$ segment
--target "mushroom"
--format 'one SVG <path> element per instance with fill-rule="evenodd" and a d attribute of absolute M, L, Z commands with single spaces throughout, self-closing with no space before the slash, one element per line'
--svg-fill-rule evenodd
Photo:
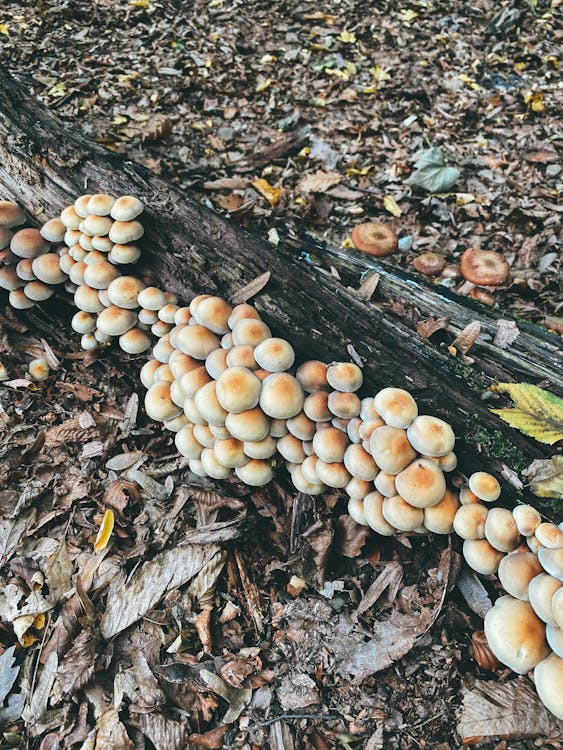
<path fill-rule="evenodd" d="M 288 433 L 287 425 L 286 424 L 286 420 L 282 419 L 271 419 L 270 422 L 269 433 L 271 437 L 277 438 L 282 437 Z"/>
<path fill-rule="evenodd" d="M 455 435 L 450 425 L 443 420 L 436 417 L 425 415 L 421 415 L 416 417 L 407 429 L 407 436 L 410 443 L 415 450 L 424 455 L 438 457 L 446 455 L 453 451 L 455 443 Z"/>
<path fill-rule="evenodd" d="M 546 627 L 546 639 L 549 646 L 557 656 L 562 657 L 563 655 L 563 630 L 559 627 L 547 624 Z"/>
<path fill-rule="evenodd" d="M 538 551 L 538 556 L 541 564 L 545 571 L 559 580 L 563 582 L 563 549 L 556 549 L 540 548 Z"/>
<path fill-rule="evenodd" d="M 473 570 L 482 575 L 492 575 L 496 573 L 500 562 L 504 555 L 503 553 L 497 550 L 485 539 L 469 539 L 464 541 L 463 546 L 463 555 L 467 563 Z"/>
<path fill-rule="evenodd" d="M 132 243 L 140 239 L 144 233 L 144 229 L 141 223 L 135 220 L 130 221 L 114 221 L 109 232 L 109 238 L 113 243 L 122 244 L 127 244 Z"/>
<path fill-rule="evenodd" d="M 272 373 L 277 373 L 285 371 L 291 368 L 295 360 L 295 354 L 292 346 L 286 340 L 279 338 L 268 338 L 257 345 L 254 351 L 254 356 L 257 363 L 260 367 Z"/>
<path fill-rule="evenodd" d="M 62 211 L 60 218 L 65 227 L 69 230 L 73 231 L 77 230 L 83 218 L 78 214 L 73 206 L 69 206 Z"/>
<path fill-rule="evenodd" d="M 93 238 L 94 236 L 103 237 L 107 236 L 112 228 L 113 222 L 108 216 L 104 216 L 91 214 L 83 220 L 79 226 L 81 232 Z"/>
<path fill-rule="evenodd" d="M 397 529 L 387 521 L 383 515 L 383 504 L 385 500 L 384 496 L 377 492 L 371 492 L 364 498 L 363 505 L 364 514 L 367 522 L 370 527 L 379 534 L 385 536 L 392 536 L 397 533 Z"/>
<path fill-rule="evenodd" d="M 180 454 L 189 459 L 195 459 L 199 460 L 203 449 L 203 447 L 196 439 L 194 433 L 194 425 L 188 424 L 179 431 L 176 434 L 174 439 L 176 447 Z"/>
<path fill-rule="evenodd" d="M 175 314 L 178 308 L 176 304 L 167 303 L 158 310 L 158 319 L 170 325 L 175 325 Z"/>
<path fill-rule="evenodd" d="M 338 488 L 344 488 L 352 478 L 343 463 L 336 462 L 330 463 L 325 462 L 319 459 L 316 465 L 316 472 L 319 479 L 322 483 L 329 487 Z"/>
<path fill-rule="evenodd" d="M 192 317 L 189 307 L 178 307 L 175 312 L 174 318 L 174 322 L 176 326 L 183 325 L 187 325 Z"/>
<path fill-rule="evenodd" d="M 12 236 L 10 243 L 10 250 L 17 256 L 21 258 L 36 258 L 49 250 L 49 243 L 43 238 L 38 230 L 34 228 L 26 228 L 18 231 Z"/>
<path fill-rule="evenodd" d="M 186 416 L 182 412 L 178 417 L 172 418 L 174 419 L 164 421 L 163 424 L 164 428 L 173 432 L 176 433 L 182 429 L 182 428 L 190 423 Z"/>
<path fill-rule="evenodd" d="M 295 464 L 301 464 L 307 457 L 303 447 L 303 442 L 294 436 L 294 435 L 288 434 L 279 439 L 277 445 L 277 449 L 280 454 L 285 460 Z"/>
<path fill-rule="evenodd" d="M 497 500 L 501 492 L 500 484 L 496 478 L 490 474 L 485 472 L 476 472 L 471 475 L 468 481 L 469 489 L 481 500 L 485 502 L 493 502 Z"/>
<path fill-rule="evenodd" d="M 453 528 L 457 535 L 465 540 L 485 539 L 485 523 L 489 512 L 486 506 L 479 503 L 471 503 L 462 506 L 458 509 L 453 522 Z"/>
<path fill-rule="evenodd" d="M 85 194 L 76 199 L 74 203 L 74 209 L 79 217 L 85 218 L 88 214 L 88 203 L 92 195 L 88 194 Z"/>
<path fill-rule="evenodd" d="M 141 251 L 138 246 L 129 244 L 114 243 L 108 253 L 108 260 L 112 263 L 118 265 L 129 265 L 137 262 L 141 255 Z M 93 243 L 94 245 L 98 243 Z"/>
<path fill-rule="evenodd" d="M 80 310 L 92 313 L 100 312 L 105 308 L 99 297 L 98 291 L 84 284 L 79 286 L 74 293 L 74 305 Z"/>
<path fill-rule="evenodd" d="M 277 448 L 277 441 L 269 435 L 258 441 L 244 441 L 244 453 L 250 458 L 263 459 L 267 459 L 272 457 L 275 455 Z"/>
<path fill-rule="evenodd" d="M 287 467 L 290 471 L 292 482 L 298 491 L 310 495 L 317 495 L 322 493 L 327 490 L 326 485 L 319 482 L 310 482 L 304 475 L 302 469 L 302 465 L 296 465 L 290 466 L 288 461 Z"/>
<path fill-rule="evenodd" d="M 161 338 L 169 334 L 171 330 L 171 325 L 159 320 L 150 326 L 150 329 L 154 336 Z M 177 337 L 175 340 L 177 344 Z"/>
<path fill-rule="evenodd" d="M 343 462 L 347 470 L 353 477 L 370 482 L 376 478 L 378 472 L 378 468 L 372 456 L 358 444 L 349 444 L 345 451 L 343 458 Z"/>
<path fill-rule="evenodd" d="M 212 380 L 198 389 L 194 396 L 195 405 L 202 416 L 211 425 L 224 426 L 228 413 L 221 405 L 218 399 L 217 392 L 218 383 Z M 192 371 L 197 373 L 197 370 Z"/>
<path fill-rule="evenodd" d="M 96 327 L 96 316 L 88 312 L 82 311 L 78 311 L 73 317 L 71 323 L 72 329 L 81 334 L 92 333 Z"/>
<path fill-rule="evenodd" d="M 91 243 L 94 249 L 100 252 L 107 254 L 111 253 L 112 248 L 114 247 L 114 243 L 111 242 L 107 236 L 102 237 L 96 236 L 91 236 Z M 109 261 L 111 259 L 108 257 Z"/>
<path fill-rule="evenodd" d="M 261 383 L 253 374 L 250 370 L 240 367 L 233 367 L 226 370 L 222 373 L 217 381 L 217 398 L 220 404 L 227 412 L 240 413 L 252 409 L 257 406 L 260 399 L 261 387 Z"/>
<path fill-rule="evenodd" d="M 32 265 L 32 270 L 37 279 L 47 284 L 55 285 L 64 282 L 68 277 L 60 267 L 59 256 L 54 253 L 47 253 L 34 258 Z"/>
<path fill-rule="evenodd" d="M 142 202 L 137 198 L 133 196 L 121 196 L 115 200 L 111 208 L 110 216 L 115 220 L 122 222 L 128 222 L 133 220 L 143 212 L 144 206 Z"/>
<path fill-rule="evenodd" d="M 350 497 L 347 508 L 348 513 L 353 520 L 357 523 L 364 526 L 368 526 L 368 522 L 365 515 L 364 510 L 364 506 L 363 499 L 359 499 Z"/>
<path fill-rule="evenodd" d="M 412 505 L 419 508 L 426 508 L 437 504 L 444 495 L 446 488 L 446 482 L 441 468 L 435 462 L 420 458 L 415 460 L 397 475 L 395 481 L 398 494 L 405 500 Z"/>
<path fill-rule="evenodd" d="M 510 268 L 503 256 L 498 253 L 491 251 L 487 251 L 477 248 L 470 248 L 465 251 L 461 257 L 460 264 L 462 276 L 465 280 L 477 285 L 488 286 L 498 286 L 504 284 L 508 279 L 510 272 Z"/>
<path fill-rule="evenodd" d="M 296 374 L 297 379 L 306 393 L 313 393 L 328 388 L 328 383 L 326 375 L 328 367 L 326 364 L 318 360 L 309 360 L 300 365 L 297 369 Z"/>
<path fill-rule="evenodd" d="M 39 382 L 45 380 L 49 376 L 50 372 L 49 366 L 47 362 L 44 358 L 38 358 L 31 361 L 28 366 L 28 371 L 33 381 Z"/>
<path fill-rule="evenodd" d="M 356 364 L 348 362 L 338 362 L 329 366 L 326 373 L 326 377 L 329 384 L 334 390 L 345 392 L 355 392 L 360 388 L 363 382 L 363 375 L 361 370 Z"/>
<path fill-rule="evenodd" d="M 15 268 L 9 266 L 0 267 L 0 288 L 10 291 L 16 290 L 25 285 L 25 281 L 19 276 Z"/>
<path fill-rule="evenodd" d="M 456 495 L 446 488 L 445 493 L 437 504 L 424 508 L 424 525 L 427 530 L 433 533 L 440 534 L 450 534 L 453 530 L 453 524 L 459 505 L 459 501 Z"/>
<path fill-rule="evenodd" d="M 539 618 L 544 622 L 554 626 L 558 624 L 553 607 L 554 600 L 558 591 L 562 589 L 562 583 L 554 577 L 545 572 L 541 572 L 530 580 L 528 587 L 528 594 L 529 602 Z"/>
<path fill-rule="evenodd" d="M 498 570 L 498 577 L 501 584 L 507 593 L 516 598 L 525 601 L 529 601 L 528 588 L 530 581 L 542 572 L 542 568 L 536 555 L 530 552 L 520 551 L 515 551 L 505 556 L 500 562 Z"/>
<path fill-rule="evenodd" d="M 446 259 L 438 253 L 434 252 L 425 252 L 417 256 L 413 261 L 413 265 L 416 270 L 425 275 L 430 276 L 437 276 L 446 268 Z"/>
<path fill-rule="evenodd" d="M 371 454 L 379 468 L 381 470 L 390 474 L 398 474 L 416 457 L 416 453 L 407 439 L 407 432 L 399 428 L 387 426 L 377 428 L 372 432 L 369 445 Z"/>
<path fill-rule="evenodd" d="M 552 653 L 535 666 L 534 673 L 534 681 L 537 692 L 542 702 L 551 713 L 555 715 L 558 719 L 563 720 L 563 658 L 554 653 Z"/>
<path fill-rule="evenodd" d="M 317 432 L 313 439 L 313 448 L 315 453 L 319 459 L 327 463 L 342 462 L 348 445 L 347 435 L 332 426 Z"/>
<path fill-rule="evenodd" d="M 213 449 L 217 460 L 222 466 L 229 468 L 236 468 L 242 466 L 249 462 L 249 457 L 245 454 L 243 442 L 235 438 L 228 438 L 223 440 L 215 440 Z"/>
<path fill-rule="evenodd" d="M 203 325 L 216 334 L 226 334 L 229 330 L 228 320 L 232 310 L 232 306 L 220 297 L 208 296 L 199 303 L 192 314 L 198 324 Z"/>
<path fill-rule="evenodd" d="M 249 304 L 243 303 L 233 307 L 227 322 L 230 329 L 232 329 L 237 322 L 242 319 L 249 318 L 257 320 L 261 319 L 257 310 Z"/>
<path fill-rule="evenodd" d="M 132 310 L 139 307 L 138 296 L 144 287 L 142 281 L 132 276 L 120 276 L 112 281 L 107 288 L 108 297 L 112 304 L 123 308 Z"/>
<path fill-rule="evenodd" d="M 271 332 L 266 324 L 259 320 L 248 318 L 243 318 L 236 323 L 232 329 L 232 338 L 234 345 L 248 344 L 253 346 L 257 346 L 262 342 L 271 337 Z"/>
<path fill-rule="evenodd" d="M 89 215 L 93 214 L 101 217 L 105 217 L 109 215 L 115 203 L 115 199 L 109 195 L 103 194 L 95 194 L 90 197 L 86 204 L 86 209 Z"/>
<path fill-rule="evenodd" d="M 346 429 L 348 437 L 352 443 L 357 444 L 362 443 L 359 433 L 359 429 L 363 421 L 358 417 L 349 420 Z"/>
<path fill-rule="evenodd" d="M 228 367 L 242 367 L 255 371 L 258 367 L 254 355 L 255 348 L 249 345 L 237 345 L 228 350 L 223 350 L 226 354 L 226 363 Z"/>
<path fill-rule="evenodd" d="M 218 461 L 212 448 L 207 447 L 202 450 L 200 459 L 202 467 L 206 474 L 210 477 L 219 480 L 225 479 L 231 474 L 231 470 L 221 465 L 219 461 Z"/>
<path fill-rule="evenodd" d="M 320 390 L 307 395 L 303 404 L 303 410 L 306 416 L 317 423 L 322 422 L 327 422 L 331 420 L 333 415 L 328 406 L 328 400 L 329 394 L 325 391 Z"/>
<path fill-rule="evenodd" d="M 260 405 L 265 414 L 274 419 L 288 419 L 297 415 L 302 409 L 304 402 L 304 394 L 301 386 L 297 379 L 288 373 L 281 372 L 269 375 L 261 384 L 261 391 L 259 399 Z M 245 322 L 241 320 L 237 326 Z"/>
<path fill-rule="evenodd" d="M 465 505 L 473 503 L 479 503 L 480 501 L 478 497 L 470 490 L 468 485 L 464 484 L 460 490 L 460 501 L 462 505 Z"/>
<path fill-rule="evenodd" d="M 26 296 L 31 300 L 35 302 L 41 302 L 50 298 L 54 292 L 53 287 L 38 280 L 32 280 L 26 284 L 23 290 Z"/>
<path fill-rule="evenodd" d="M 485 537 L 494 548 L 502 552 L 511 552 L 517 547 L 520 541 L 520 536 L 511 512 L 504 508 L 497 508 L 490 509 L 485 522 Z"/>
<path fill-rule="evenodd" d="M 349 497 L 358 500 L 363 500 L 372 490 L 372 483 L 355 477 L 352 477 L 346 486 L 345 490 Z"/>
<path fill-rule="evenodd" d="M 226 418 L 225 422 L 225 426 L 232 436 L 244 442 L 255 441 L 261 440 L 267 436 L 269 431 L 269 421 L 260 408 L 255 408 L 239 413 L 229 413 Z"/>
<path fill-rule="evenodd" d="M 396 496 L 384 498 L 382 506 L 382 515 L 387 522 L 400 531 L 413 531 L 422 525 L 424 521 L 424 514 L 423 510 L 412 506 L 399 495 L 394 495 Z"/>
<path fill-rule="evenodd" d="M 179 382 L 186 398 L 195 398 L 196 393 L 205 385 L 211 382 L 211 379 L 206 369 L 201 364 L 196 368 L 191 368 L 185 373 L 181 377 Z"/>
<path fill-rule="evenodd" d="M 545 522 L 536 527 L 534 533 L 537 539 L 542 546 L 551 549 L 563 549 L 563 531 L 554 524 Z"/>
<path fill-rule="evenodd" d="M 299 414 L 291 418 L 286 421 L 287 428 L 290 433 L 299 439 L 305 441 L 310 441 L 313 439 L 316 432 L 316 423 L 308 417 L 304 412 L 300 412 Z"/>
<path fill-rule="evenodd" d="M 5 227 L 9 228 L 21 225 L 25 222 L 25 213 L 16 203 L 9 201 L 0 201 L 0 227 Z"/>
<path fill-rule="evenodd" d="M 141 369 L 140 374 L 140 379 L 143 386 L 148 389 L 152 385 L 156 382 L 155 377 L 157 371 L 161 365 L 161 363 L 155 359 L 151 359 L 146 362 Z M 83 315 L 86 313 L 77 313 L 77 315 Z"/>
<path fill-rule="evenodd" d="M 125 352 L 132 355 L 141 353 L 149 349 L 151 345 L 151 340 L 147 334 L 144 331 L 137 327 L 133 327 L 119 337 L 119 347 Z"/>
<path fill-rule="evenodd" d="M 205 360 L 205 367 L 213 379 L 217 380 L 220 376 L 228 367 L 227 360 L 228 350 L 217 348 L 208 354 Z"/>
<path fill-rule="evenodd" d="M 389 497 L 396 495 L 397 493 L 395 482 L 395 475 L 380 470 L 374 480 L 374 485 L 377 491 L 383 495 Z"/>
<path fill-rule="evenodd" d="M 378 222 L 367 222 L 355 226 L 351 233 L 351 239 L 357 249 L 368 254 L 378 257 L 385 257 L 394 253 L 398 246 L 398 239 L 393 229 L 388 225 Z"/>
<path fill-rule="evenodd" d="M 329 409 L 333 415 L 344 420 L 348 420 L 359 415 L 361 403 L 359 397 L 354 393 L 347 393 L 338 391 L 334 391 L 329 394 L 327 404 Z"/>
<path fill-rule="evenodd" d="M 243 466 L 235 469 L 235 475 L 247 485 L 254 486 L 263 486 L 269 483 L 273 478 L 272 468 L 269 461 L 265 461 L 257 459 L 252 459 Z"/>
<path fill-rule="evenodd" d="M 367 403 L 365 409 L 363 419 L 376 419 L 380 416 L 389 426 L 406 429 L 418 415 L 418 408 L 416 403 L 411 394 L 405 390 L 398 388 L 388 387 L 379 391 L 373 400 L 373 407 L 369 410 Z"/>
<path fill-rule="evenodd" d="M 548 656 L 549 650 L 545 637 L 545 626 L 536 615 L 529 603 L 507 595 L 499 598 L 485 616 L 484 623 L 484 629 L 488 644 L 495 656 L 504 664 L 518 674 L 526 674 Z"/>
<path fill-rule="evenodd" d="M 9 228 L 4 227 L 0 225 L 0 251 L 4 250 L 9 247 L 10 242 L 13 234 Z"/>
<path fill-rule="evenodd" d="M 188 325 L 180 331 L 177 337 L 177 341 L 178 347 L 182 352 L 200 360 L 205 360 L 209 354 L 220 346 L 219 341 L 215 335 L 205 327 L 200 325 Z"/>
<path fill-rule="evenodd" d="M 34 306 L 35 302 L 29 299 L 21 288 L 10 291 L 9 296 L 9 303 L 12 308 L 21 310 L 28 309 Z"/>
<path fill-rule="evenodd" d="M 526 537 L 529 537 L 533 535 L 536 529 L 541 523 L 541 517 L 538 511 L 531 505 L 518 505 L 513 509 L 512 513 L 517 527 L 520 534 Z"/>
<path fill-rule="evenodd" d="M 78 286 L 84 284 L 84 274 L 86 267 L 85 261 L 74 261 L 70 267 L 69 274 L 70 281 Z M 63 272 L 66 265 L 59 262 L 59 267 Z"/>
<path fill-rule="evenodd" d="M 170 383 L 164 381 L 157 382 L 148 389 L 145 398 L 145 409 L 149 417 L 157 421 L 164 421 L 172 419 L 176 417 L 181 413 L 182 409 L 172 402 L 170 395 Z"/>
<path fill-rule="evenodd" d="M 66 231 L 66 228 L 60 218 L 54 218 L 49 220 L 41 227 L 40 232 L 41 236 L 49 243 L 59 243 L 63 242 Z"/>
<path fill-rule="evenodd" d="M 563 629 L 563 588 L 560 587 L 554 594 L 551 601 L 553 616 L 558 627 Z"/>
<path fill-rule="evenodd" d="M 133 327 L 137 321 L 137 317 L 134 311 L 124 309 L 117 306 L 113 305 L 100 312 L 97 319 L 97 329 L 102 333 L 108 336 L 120 336 Z"/>
<path fill-rule="evenodd" d="M 93 333 L 85 334 L 81 337 L 81 348 L 87 351 L 91 351 L 97 349 L 99 345 Z"/>
<path fill-rule="evenodd" d="M 95 289 L 107 289 L 112 281 L 120 276 L 120 272 L 110 263 L 105 261 L 86 266 L 84 274 L 84 283 Z"/>

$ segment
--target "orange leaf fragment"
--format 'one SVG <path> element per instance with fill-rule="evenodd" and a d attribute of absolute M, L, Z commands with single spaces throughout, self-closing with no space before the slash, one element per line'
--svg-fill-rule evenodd
<path fill-rule="evenodd" d="M 94 551 L 99 552 L 105 549 L 108 543 L 114 528 L 114 512 L 110 509 L 106 509 L 102 522 L 94 544 Z"/>

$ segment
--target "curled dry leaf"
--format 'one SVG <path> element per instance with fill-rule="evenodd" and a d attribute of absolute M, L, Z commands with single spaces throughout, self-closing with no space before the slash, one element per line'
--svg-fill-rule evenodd
<path fill-rule="evenodd" d="M 335 538 L 335 549 L 338 554 L 345 557 L 353 558 L 359 555 L 369 533 L 369 527 L 358 524 L 348 515 L 344 515 L 339 517 L 336 523 Z"/>
<path fill-rule="evenodd" d="M 246 302 L 260 292 L 267 284 L 271 276 L 271 272 L 267 271 L 254 279 L 235 292 L 231 296 L 231 301 L 233 305 L 241 304 Z"/>
<path fill-rule="evenodd" d="M 118 479 L 111 483 L 105 493 L 103 500 L 104 504 L 115 510 L 119 513 L 122 513 L 128 503 L 135 504 L 139 501 L 140 494 L 138 485 L 134 482 L 128 481 L 124 479 Z"/>
<path fill-rule="evenodd" d="M 484 631 L 479 629 L 472 634 L 472 642 L 470 648 L 470 653 L 481 668 L 494 671 L 498 668 L 499 662 L 491 650 Z"/>
<path fill-rule="evenodd" d="M 459 350 L 462 354 L 466 354 L 470 350 L 477 340 L 481 331 L 481 324 L 477 321 L 473 321 L 466 326 L 457 336 L 455 340 L 452 342 L 452 346 Z"/>

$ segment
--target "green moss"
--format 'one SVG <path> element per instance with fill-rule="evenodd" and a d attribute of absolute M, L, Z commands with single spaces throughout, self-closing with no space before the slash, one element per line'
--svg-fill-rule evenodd
<path fill-rule="evenodd" d="M 470 415 L 468 422 L 468 430 L 465 436 L 466 441 L 471 444 L 479 445 L 480 450 L 490 456 L 505 463 L 511 468 L 518 472 L 522 471 L 529 465 L 530 461 L 501 431 L 485 426 L 479 419 L 478 415 Z"/>

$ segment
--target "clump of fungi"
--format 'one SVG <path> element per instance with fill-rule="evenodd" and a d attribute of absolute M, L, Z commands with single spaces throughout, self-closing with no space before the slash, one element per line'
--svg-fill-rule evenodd
<path fill-rule="evenodd" d="M 348 512 L 355 521 L 385 536 L 406 533 L 457 534 L 463 541 L 463 555 L 468 565 L 481 575 L 497 575 L 505 591 L 485 617 L 485 634 L 494 656 L 519 674 L 533 670 L 538 694 L 550 712 L 563 719 L 563 527 L 544 522 L 533 506 L 519 505 L 512 511 L 500 506 L 488 507 L 500 498 L 501 487 L 493 475 L 478 470 L 458 491 L 445 477 L 456 468 L 455 436 L 451 426 L 440 418 L 420 413 L 415 399 L 404 388 L 388 387 L 362 398 L 363 375 L 356 363 L 309 360 L 296 366 L 294 350 L 288 341 L 275 337 L 256 309 L 248 304 L 231 305 L 220 297 L 201 293 L 187 306 L 178 306 L 175 296 L 118 270 L 138 260 L 143 229 L 138 219 L 144 204 L 129 195 L 118 199 L 103 194 L 83 196 L 40 229 L 11 230 L 24 223 L 25 215 L 14 203 L 0 202 L 0 286 L 10 291 L 10 303 L 20 310 L 48 297 L 52 287 L 64 283 L 78 309 L 71 323 L 86 350 L 117 339 L 123 351 L 134 355 L 148 349 L 156 337 L 151 358 L 141 367 L 140 379 L 146 390 L 145 405 L 148 415 L 175 433 L 175 444 L 195 475 L 223 480 L 234 474 L 250 487 L 268 484 L 282 459 L 296 489 L 313 496 L 335 487 L 348 495 Z M 498 283 L 506 269 L 499 269 L 496 257 L 483 259 L 489 275 L 484 283 Z M 49 375 L 42 360 L 32 362 L 29 371 L 37 381 Z M 355 243 L 382 239 L 373 226 L 356 236 Z M 483 260 L 478 251 L 466 251 L 461 266 Z"/>

